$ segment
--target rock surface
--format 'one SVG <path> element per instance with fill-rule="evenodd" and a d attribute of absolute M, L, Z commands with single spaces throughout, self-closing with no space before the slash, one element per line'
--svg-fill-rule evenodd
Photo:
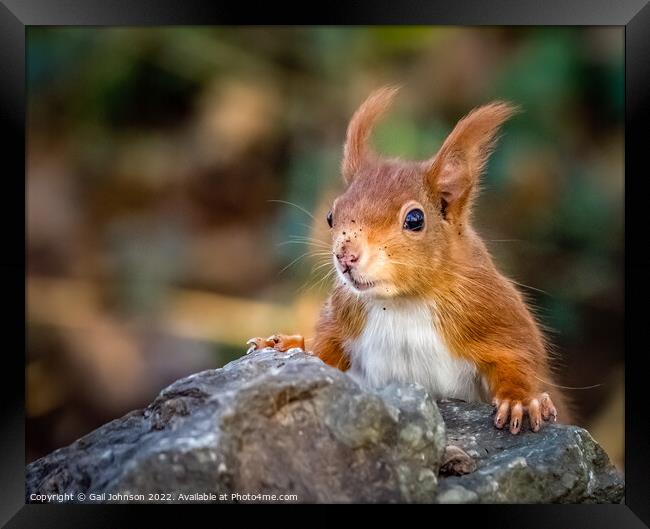
<path fill-rule="evenodd" d="M 607 455 L 586 430 L 573 426 L 544 423 L 540 432 L 534 433 L 527 429 L 514 436 L 504 430 L 498 430 L 491 425 L 491 407 L 485 404 L 456 401 L 440 401 L 439 406 L 446 423 L 447 442 L 463 449 L 477 463 L 477 471 L 461 476 L 451 476 L 441 479 L 436 501 L 440 503 L 493 503 L 497 502 L 514 503 L 581 503 L 586 502 L 617 503 L 623 500 L 624 486 L 622 478 L 611 464 Z"/>
<path fill-rule="evenodd" d="M 97 429 L 76 442 L 30 464 L 26 473 L 26 501 L 34 501 L 34 494 L 84 493 L 88 502 L 95 493 L 145 494 L 143 500 L 182 501 L 190 499 L 179 494 L 213 494 L 228 501 L 261 500 L 257 497 L 235 497 L 231 494 L 295 494 L 299 502 L 620 502 L 624 484 L 605 454 L 585 430 L 576 427 L 545 424 L 540 433 L 526 432 L 516 436 L 492 428 L 489 405 L 442 401 L 437 405 L 416 385 L 394 385 L 374 394 L 359 387 L 348 375 L 324 365 L 319 359 L 295 350 L 280 354 L 266 349 L 236 360 L 221 369 L 205 371 L 180 380 L 163 390 L 146 409 L 134 411 Z M 440 462 L 447 443 L 459 446 L 475 459 L 477 470 L 465 476 L 438 477 Z M 163 497 L 149 497 L 149 493 L 172 493 Z"/>

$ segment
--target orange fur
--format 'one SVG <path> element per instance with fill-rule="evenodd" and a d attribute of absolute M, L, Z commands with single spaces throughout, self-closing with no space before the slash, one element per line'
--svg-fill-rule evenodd
<path fill-rule="evenodd" d="M 332 247 L 339 280 L 321 312 L 312 348 L 326 364 L 345 370 L 351 367 L 350 344 L 363 333 L 366 325 L 368 304 L 382 298 L 400 298 L 425 304 L 431 310 L 431 320 L 452 354 L 473 364 L 485 381 L 496 409 L 495 424 L 501 428 L 509 418 L 511 433 L 520 431 L 524 412 L 528 413 L 533 429 L 537 430 L 542 419 L 553 417 L 556 406 L 563 421 L 570 421 L 565 398 L 553 383 L 547 345 L 538 324 L 514 284 L 498 272 L 484 244 L 471 225 L 471 207 L 477 192 L 479 179 L 494 143 L 499 127 L 517 110 L 506 102 L 495 102 L 476 109 L 461 119 L 432 159 L 420 161 L 381 158 L 368 146 L 373 127 L 390 104 L 398 89 L 389 86 L 373 93 L 354 114 L 348 127 L 341 170 L 348 189 L 332 205 Z M 419 231 L 404 230 L 403 224 L 406 213 L 415 207 L 425 213 L 425 226 Z M 296 337 L 281 337 L 274 347 L 296 342 Z M 342 262 L 355 266 L 343 271 Z M 263 339 L 254 339 L 254 343 L 265 343 Z"/>
<path fill-rule="evenodd" d="M 389 106 L 398 89 L 394 87 L 385 87 L 373 93 L 360 107 L 353 116 L 348 127 L 344 149 L 344 154 L 342 166 L 342 173 L 347 182 L 353 177 L 364 161 L 375 155 L 369 148 L 368 141 L 374 125 Z"/>
<path fill-rule="evenodd" d="M 348 286 L 339 284 L 324 307 L 319 320 L 313 349 L 329 364 L 346 370 L 350 365 L 344 346 L 363 331 L 365 318 L 364 299 L 369 295 L 376 297 L 409 297 L 427 300 L 436 311 L 441 331 L 453 354 L 473 362 L 488 382 L 491 394 L 498 402 L 507 401 L 512 407 L 512 418 L 529 405 L 536 414 L 537 398 L 544 391 L 551 392 L 565 422 L 568 414 L 563 397 L 556 387 L 546 388 L 540 380 L 550 381 L 551 373 L 545 342 L 538 325 L 518 290 L 497 271 L 485 246 L 470 224 L 471 205 L 476 194 L 478 182 L 500 125 L 515 112 L 515 108 L 505 102 L 497 102 L 475 109 L 460 121 L 431 160 L 413 161 L 380 158 L 368 147 L 373 125 L 393 100 L 396 88 L 384 88 L 371 95 L 354 115 L 348 128 L 341 171 L 349 187 L 333 204 L 333 253 L 353 252 L 368 257 L 358 280 L 377 282 L 369 294 L 352 292 Z M 405 232 L 401 226 L 406 205 L 410 202 L 422 208 L 426 215 L 426 228 L 420 232 Z"/>
<path fill-rule="evenodd" d="M 345 342 L 357 336 L 363 328 L 365 321 L 365 316 L 358 303 L 348 297 L 348 293 L 341 287 L 337 287 L 323 307 L 317 326 L 317 333 L 312 348 L 325 363 L 345 371 L 349 369 L 350 362 L 344 351 Z"/>

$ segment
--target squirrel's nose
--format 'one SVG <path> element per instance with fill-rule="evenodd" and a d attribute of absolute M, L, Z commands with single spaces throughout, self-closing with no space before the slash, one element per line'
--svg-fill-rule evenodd
<path fill-rule="evenodd" d="M 359 257 L 357 253 L 352 253 L 345 250 L 341 253 L 336 254 L 337 259 L 343 268 L 343 273 L 346 273 L 351 270 L 356 262 L 358 261 Z"/>

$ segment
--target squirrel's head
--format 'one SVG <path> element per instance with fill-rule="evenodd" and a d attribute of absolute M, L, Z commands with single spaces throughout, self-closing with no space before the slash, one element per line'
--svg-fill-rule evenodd
<path fill-rule="evenodd" d="M 438 273 L 444 270 L 453 247 L 461 244 L 467 230 L 472 202 L 477 190 L 477 184 L 500 125 L 515 112 L 515 108 L 505 102 L 494 102 L 476 109 L 459 121 L 435 156 L 425 161 L 408 161 L 382 158 L 371 149 L 369 142 L 374 125 L 390 104 L 398 89 L 387 86 L 374 92 L 355 112 L 348 126 L 341 171 L 348 188 L 333 203 L 327 218 L 332 233 L 334 265 L 342 282 L 358 293 L 380 297 L 424 294 L 430 288 Z"/>

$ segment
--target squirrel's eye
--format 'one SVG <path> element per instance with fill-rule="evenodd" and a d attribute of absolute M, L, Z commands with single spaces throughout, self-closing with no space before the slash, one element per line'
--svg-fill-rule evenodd
<path fill-rule="evenodd" d="M 408 212 L 405 218 L 403 228 L 407 230 L 414 231 L 419 231 L 423 229 L 424 225 L 424 214 L 422 210 L 418 209 L 413 209 Z"/>
<path fill-rule="evenodd" d="M 327 215 L 327 222 L 330 228 L 332 228 L 333 224 L 332 212 L 330 210 Z"/>

